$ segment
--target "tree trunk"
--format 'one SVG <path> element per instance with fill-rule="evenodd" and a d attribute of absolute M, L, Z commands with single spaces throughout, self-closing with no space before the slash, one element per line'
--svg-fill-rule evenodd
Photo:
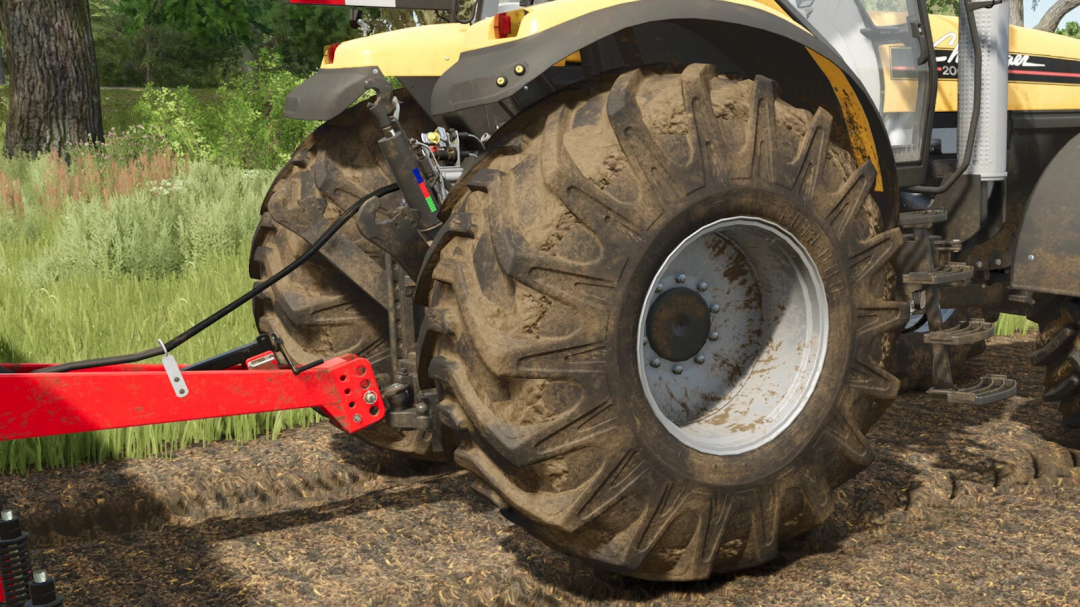
<path fill-rule="evenodd" d="M 1024 4 L 1025 0 L 1009 0 L 1009 4 L 1010 16 L 1009 20 L 1011 25 L 1022 27 L 1024 26 Z"/>
<path fill-rule="evenodd" d="M 7 85 L 7 71 L 4 52 L 3 51 L 2 36 L 2 32 L 0 32 L 0 85 Z"/>
<path fill-rule="evenodd" d="M 1057 31 L 1061 20 L 1070 12 L 1080 6 L 1080 0 L 1057 0 L 1044 15 L 1037 24 L 1034 29 L 1040 30 L 1053 33 Z"/>
<path fill-rule="evenodd" d="M 22 152 L 33 155 L 51 151 L 64 152 L 68 146 L 81 142 L 102 140 L 103 136 L 99 83 L 92 35 L 88 0 L 0 0 L 0 26 L 10 67 L 9 108 L 4 153 L 9 156 Z"/>

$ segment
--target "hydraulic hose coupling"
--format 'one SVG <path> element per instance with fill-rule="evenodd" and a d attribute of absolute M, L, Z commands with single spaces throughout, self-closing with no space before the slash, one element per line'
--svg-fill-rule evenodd
<path fill-rule="evenodd" d="M 29 585 L 30 600 L 25 603 L 24 607 L 62 607 L 64 601 L 63 596 L 59 596 L 56 592 L 53 578 L 49 576 L 46 571 L 42 569 L 33 571 L 33 579 Z"/>
<path fill-rule="evenodd" d="M 28 543 L 28 533 L 22 530 L 19 518 L 9 509 L 0 510 L 0 605 L 23 607 L 30 598 L 29 585 L 31 578 L 31 567 Z"/>

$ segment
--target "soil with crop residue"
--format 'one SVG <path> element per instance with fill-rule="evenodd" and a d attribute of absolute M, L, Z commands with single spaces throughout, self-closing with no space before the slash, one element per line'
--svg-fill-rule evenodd
<path fill-rule="evenodd" d="M 553 551 L 502 518 L 496 509 L 470 490 L 468 475 L 448 465 L 412 462 L 365 445 L 324 424 L 285 432 L 277 442 L 259 440 L 242 447 L 221 443 L 188 449 L 169 459 L 133 461 L 0 478 L 0 501 L 23 516 L 32 534 L 34 563 L 48 568 L 69 605 L 389 605 L 606 603 L 775 605 L 780 604 L 1080 604 L 1080 431 L 1061 428 L 1057 409 L 1041 401 L 1041 373 L 1029 364 L 1033 338 L 994 338 L 985 353 L 970 363 L 961 383 L 973 383 L 981 374 L 1005 372 L 1019 381 L 1019 396 L 985 408 L 951 405 L 920 394 L 904 394 L 870 434 L 878 457 L 870 468 L 837 490 L 837 510 L 825 526 L 781 547 L 780 557 L 768 565 L 694 584 L 645 583 L 601 572 Z"/>

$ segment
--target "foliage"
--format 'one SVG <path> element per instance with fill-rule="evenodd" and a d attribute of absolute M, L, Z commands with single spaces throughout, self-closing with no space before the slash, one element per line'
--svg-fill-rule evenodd
<path fill-rule="evenodd" d="M 151 81 L 166 86 L 212 87 L 240 69 L 238 43 L 234 36 L 207 35 L 206 28 L 189 28 L 176 21 L 169 21 L 161 11 L 153 12 L 154 2 L 139 0 L 91 0 L 91 19 L 100 81 L 103 86 L 139 86 Z"/>
<path fill-rule="evenodd" d="M 1080 23 L 1073 21 L 1067 22 L 1064 28 L 1057 30 L 1056 33 L 1070 37 L 1080 39 Z"/>
<path fill-rule="evenodd" d="M 181 164 L 164 157 L 150 157 L 122 167 L 130 172 L 130 190 L 107 197 L 95 181 L 81 176 L 94 171 L 92 164 L 81 164 L 80 187 L 72 186 L 72 173 L 53 157 L 0 159 L 0 318 L 0 360 L 61 362 L 139 350 L 182 331 L 250 287 L 247 271 L 247 248 L 258 217 L 259 204 L 274 174 L 201 163 Z M 274 437 L 283 428 L 314 423 L 319 419 L 312 410 L 206 420 L 0 443 L 0 473 L 23 473 L 32 468 L 70 466 L 116 458 L 161 455 L 194 443 L 223 439 L 250 440 L 265 432 Z M 181 362 L 190 363 L 252 340 L 256 331 L 247 308 L 229 316 L 174 352 Z M 58 210 L 46 187 L 52 182 L 67 183 Z M 17 190 L 22 200 L 21 210 L 3 205 Z M 170 165 L 176 170 L 162 179 Z"/>
<path fill-rule="evenodd" d="M 214 103 L 202 103 L 185 87 L 172 89 L 147 87 L 134 108 L 151 141 L 158 141 L 185 158 L 205 160 L 224 165 L 271 169 L 279 168 L 313 126 L 309 123 L 286 119 L 283 115 L 285 96 L 302 80 L 281 68 L 280 58 L 264 50 L 250 72 L 238 74 L 217 89 Z"/>

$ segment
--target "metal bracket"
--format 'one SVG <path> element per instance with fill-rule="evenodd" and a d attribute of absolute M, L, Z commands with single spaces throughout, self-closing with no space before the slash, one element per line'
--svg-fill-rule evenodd
<path fill-rule="evenodd" d="M 358 215 L 363 235 L 371 242 L 391 256 L 413 280 L 419 275 L 428 247 L 420 233 L 419 216 L 417 210 L 404 205 L 387 221 L 378 221 L 376 214 L 382 203 L 377 199 L 371 199 L 362 206 Z"/>
<path fill-rule="evenodd" d="M 176 397 L 183 398 L 189 394 L 189 390 L 181 372 L 178 364 L 175 359 L 168 351 L 161 340 L 159 338 L 158 342 L 163 351 L 162 364 Z"/>

